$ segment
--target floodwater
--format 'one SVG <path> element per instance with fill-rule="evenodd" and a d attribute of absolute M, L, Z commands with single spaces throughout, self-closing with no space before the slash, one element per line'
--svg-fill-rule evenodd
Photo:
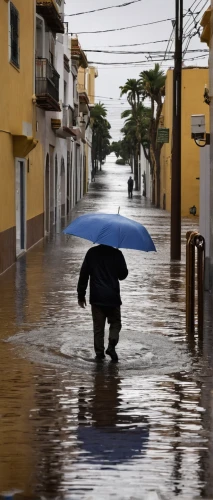
<path fill-rule="evenodd" d="M 120 213 L 144 224 L 150 232 L 157 248 L 157 254 L 147 254 L 134 251 L 124 251 L 130 275 L 121 285 L 123 327 L 118 348 L 119 364 L 115 365 L 106 360 L 101 366 L 94 363 L 92 325 L 90 307 L 83 311 L 77 306 L 76 288 L 81 262 L 91 243 L 74 237 L 68 239 L 59 232 L 37 245 L 0 278 L 0 352 L 1 372 L 0 395 L 0 494 L 12 491 L 16 498 L 38 499 L 43 498 L 70 500 L 139 500 L 213 498 L 213 403 L 211 315 L 207 315 L 203 343 L 186 335 L 185 327 L 185 232 L 195 226 L 194 221 L 185 220 L 182 229 L 183 258 L 181 263 L 170 263 L 170 221 L 167 213 L 150 206 L 149 202 L 135 194 L 132 200 L 127 199 L 127 180 L 130 173 L 129 167 L 118 167 L 110 163 L 105 165 L 86 197 L 75 208 L 71 217 L 92 211 L 116 213 L 120 205 Z"/>

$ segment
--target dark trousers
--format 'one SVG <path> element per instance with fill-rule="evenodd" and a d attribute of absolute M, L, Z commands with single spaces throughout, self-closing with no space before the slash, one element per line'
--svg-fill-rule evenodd
<path fill-rule="evenodd" d="M 129 188 L 128 193 L 128 197 L 131 198 L 132 198 L 133 193 L 132 189 L 130 190 Z"/>
<path fill-rule="evenodd" d="M 121 322 L 121 311 L 120 307 L 113 308 L 105 306 L 100 306 L 92 305 L 93 328 L 94 330 L 94 347 L 96 354 L 104 354 L 104 335 L 106 319 L 108 320 L 108 324 L 110 325 L 109 330 L 109 345 L 116 346 L 119 340 L 119 333 L 122 327 Z"/>

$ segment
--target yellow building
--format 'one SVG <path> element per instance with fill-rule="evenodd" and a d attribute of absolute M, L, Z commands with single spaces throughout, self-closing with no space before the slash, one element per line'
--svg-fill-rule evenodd
<path fill-rule="evenodd" d="M 78 87 L 80 106 L 80 111 L 86 116 L 88 121 L 90 114 L 90 106 L 95 104 L 95 80 L 98 75 L 98 71 L 96 67 L 90 66 L 85 67 L 87 68 L 79 67 L 78 74 Z M 88 188 L 88 185 L 91 180 L 92 162 L 91 156 L 92 140 L 92 132 L 90 126 L 85 134 L 85 146 L 86 166 L 85 181 L 84 192 L 87 192 Z"/>
<path fill-rule="evenodd" d="M 1 43 L 0 53 L 1 81 L 0 130 L 0 265 L 0 274 L 13 264 L 18 256 L 43 237 L 43 214 L 44 210 L 43 203 L 43 166 L 42 151 L 36 140 L 36 113 L 34 62 L 35 5 L 34 0 L 1 0 L 0 5 L 0 21 Z"/>
<path fill-rule="evenodd" d="M 197 215 L 199 215 L 199 191 L 200 161 L 200 149 L 191 138 L 191 115 L 201 114 L 205 114 L 207 132 L 209 129 L 209 109 L 205 103 L 203 97 L 205 85 L 208 84 L 209 76 L 208 68 L 190 67 L 183 68 L 182 75 L 182 138 L 181 136 L 182 148 L 181 161 L 182 169 L 181 173 L 182 177 L 181 183 L 182 189 L 181 213 L 183 217 L 189 215 L 190 208 L 195 206 Z M 163 146 L 161 154 L 161 207 L 169 211 L 171 210 L 171 165 L 172 143 L 173 83 L 173 70 L 169 70 L 167 73 L 165 95 L 165 100 L 162 113 L 162 118 L 161 123 L 163 127 L 169 129 L 169 143 Z"/>

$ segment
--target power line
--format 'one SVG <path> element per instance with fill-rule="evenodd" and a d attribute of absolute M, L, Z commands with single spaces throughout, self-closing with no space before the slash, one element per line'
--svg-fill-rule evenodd
<path fill-rule="evenodd" d="M 66 17 L 70 17 L 82 15 L 91 13 L 95 13 L 95 12 L 107 10 L 117 8 L 121 8 L 143 1 L 141 0 L 131 0 L 131 1 L 118 5 L 117 5 L 106 7 L 101 8 L 88 11 L 81 12 L 70 14 L 65 14 Z"/>
<path fill-rule="evenodd" d="M 193 32 L 191 31 L 195 28 L 196 30 L 198 23 L 199 25 L 199 20 L 197 21 L 198 16 L 200 15 L 206 6 L 209 2 L 209 0 L 206 0 L 199 12 L 198 11 L 194 17 L 195 12 L 191 12 L 191 17 L 192 15 L 193 19 L 190 24 L 185 23 L 187 24 L 184 26 L 184 30 L 185 30 L 187 26 L 188 31 L 185 33 L 185 38 Z M 198 5 L 196 6 L 198 7 L 203 0 L 200 0 Z M 189 31 L 189 29 L 193 24 L 193 28 L 191 29 Z"/>
<path fill-rule="evenodd" d="M 90 31 L 79 32 L 76 34 L 93 34 L 102 33 L 119 31 L 124 30 L 130 29 L 138 27 L 153 25 L 170 21 L 174 20 L 172 18 L 168 18 L 166 19 L 160 20 L 152 22 L 135 25 L 126 27 L 111 29 L 106 30 Z M 73 35 L 75 33 L 71 32 L 67 34 Z"/>
<path fill-rule="evenodd" d="M 193 2 L 193 4 L 189 7 L 188 12 L 190 15 L 186 22 L 184 26 L 184 30 L 186 30 L 186 29 L 189 25 L 193 24 L 193 20 L 191 23 L 191 17 L 195 15 L 195 14 L 199 15 L 200 12 L 195 12 L 198 7 L 199 7 L 203 0 L 195 0 L 195 2 Z M 192 6 L 193 7 L 196 2 L 195 8 L 194 6 L 194 10 L 192 10 Z"/>
<path fill-rule="evenodd" d="M 157 55 L 161 55 L 165 57 L 165 51 L 112 51 L 102 50 L 84 49 L 85 52 L 94 53 L 103 53 L 107 54 L 124 55 L 140 54 Z M 190 52 L 202 52 L 209 53 L 209 50 L 207 49 L 194 49 L 192 50 L 187 51 Z M 167 54 L 174 55 L 174 51 L 167 51 Z"/>
<path fill-rule="evenodd" d="M 147 60 L 141 60 L 139 61 L 127 61 L 123 62 L 123 61 L 118 62 L 114 62 L 92 61 L 88 61 L 89 64 L 105 65 L 109 66 L 128 65 L 139 65 L 147 62 Z M 160 62 L 169 61 L 173 60 L 173 57 L 167 57 L 166 59 L 158 58 L 160 57 L 154 59 L 153 58 L 151 62 Z M 194 59 L 201 57 L 206 57 L 207 55 L 203 54 L 205 55 L 195 57 Z M 197 52 L 196 50 L 192 52 Z"/>
<path fill-rule="evenodd" d="M 136 46 L 147 45 L 159 43 L 163 43 L 168 42 L 168 39 L 164 40 L 161 40 L 145 42 L 138 43 L 132 44 L 113 45 L 101 46 L 102 48 L 106 48 L 127 47 Z M 96 45 L 95 48 L 100 47 L 100 43 L 97 47 Z"/>
<path fill-rule="evenodd" d="M 197 21 L 197 18 L 201 13 L 209 2 L 209 0 L 206 0 L 199 12 L 194 17 L 194 12 L 191 12 L 191 13 L 193 17 L 193 21 L 189 24 L 187 26 L 188 31 L 185 34 L 185 39 L 184 41 L 186 42 L 185 47 L 183 51 L 183 56 L 185 55 L 188 49 L 190 44 L 193 37 L 200 34 L 200 27 L 198 27 L 198 25 L 200 22 L 200 20 Z M 197 4 L 196 9 L 200 4 L 202 0 L 200 0 L 198 6 Z M 193 25 L 193 26 L 190 30 L 189 28 Z M 192 31 L 195 30 L 194 32 Z"/>

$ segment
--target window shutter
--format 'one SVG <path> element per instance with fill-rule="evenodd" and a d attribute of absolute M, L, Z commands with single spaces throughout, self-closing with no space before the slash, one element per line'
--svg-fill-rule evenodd
<path fill-rule="evenodd" d="M 19 15 L 18 11 L 12 3 L 10 5 L 10 21 L 11 41 L 11 61 L 15 66 L 19 67 Z"/>

